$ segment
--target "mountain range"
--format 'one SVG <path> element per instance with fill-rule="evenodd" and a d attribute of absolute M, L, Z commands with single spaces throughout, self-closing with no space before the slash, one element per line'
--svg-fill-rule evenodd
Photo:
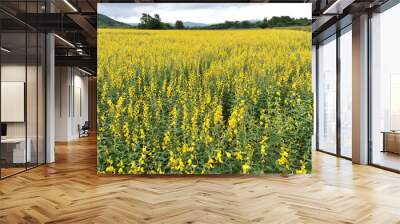
<path fill-rule="evenodd" d="M 98 14 L 97 17 L 97 27 L 100 28 L 128 28 L 133 26 L 122 22 L 117 21 L 107 16 L 102 14 Z"/>

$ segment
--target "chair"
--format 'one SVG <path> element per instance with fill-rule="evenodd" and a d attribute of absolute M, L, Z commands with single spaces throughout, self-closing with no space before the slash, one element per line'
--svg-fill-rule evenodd
<path fill-rule="evenodd" d="M 89 121 L 85 121 L 84 125 L 81 128 L 79 124 L 78 125 L 79 138 L 83 137 L 87 137 L 89 134 L 90 124 L 89 126 Z"/>

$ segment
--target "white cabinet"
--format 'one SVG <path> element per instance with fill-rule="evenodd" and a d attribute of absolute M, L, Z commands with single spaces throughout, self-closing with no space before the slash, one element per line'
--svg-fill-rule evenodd
<path fill-rule="evenodd" d="M 31 162 L 32 158 L 31 147 L 32 149 L 32 142 L 30 138 L 28 138 L 25 143 L 25 138 L 6 138 L 8 139 L 3 139 L 1 140 L 1 144 L 6 144 L 13 148 L 13 152 L 12 155 L 13 159 L 12 162 L 15 163 L 22 163 Z M 26 152 L 25 149 L 25 144 L 27 143 Z"/>

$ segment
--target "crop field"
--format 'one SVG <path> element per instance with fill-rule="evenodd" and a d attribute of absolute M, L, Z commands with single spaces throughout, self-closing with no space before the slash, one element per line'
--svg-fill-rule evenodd
<path fill-rule="evenodd" d="M 126 29 L 98 29 L 98 159 L 97 170 L 99 174 L 222 174 L 241 173 L 260 174 L 267 173 L 302 174 L 311 172 L 311 139 L 313 127 L 313 98 L 311 82 L 311 35 L 310 31 L 277 29 L 222 30 L 148 30 Z"/>

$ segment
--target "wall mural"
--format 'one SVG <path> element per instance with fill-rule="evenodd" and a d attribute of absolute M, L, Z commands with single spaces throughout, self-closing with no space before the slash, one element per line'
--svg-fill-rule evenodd
<path fill-rule="evenodd" d="M 104 15 L 99 15 L 98 48 L 98 160 L 97 170 L 99 174 L 256 174 L 270 173 L 301 174 L 311 173 L 311 140 L 313 125 L 313 110 L 311 77 L 311 34 L 310 19 L 281 16 L 272 17 L 265 13 L 265 19 L 238 21 L 233 15 L 227 22 L 192 25 L 185 17 L 173 23 L 163 19 L 162 8 L 172 4 L 156 4 L 153 9 L 160 10 L 159 14 L 140 14 L 140 22 L 135 24 L 124 24 Z M 237 13 L 245 13 L 247 5 L 258 7 L 268 7 L 273 4 L 239 4 Z M 99 13 L 113 11 L 113 4 L 99 4 Z M 150 4 L 128 4 L 123 7 L 132 7 L 139 11 L 141 7 L 149 7 Z M 202 8 L 215 7 L 219 4 L 202 4 Z M 311 18 L 311 8 L 304 13 Z M 181 5 L 175 9 L 188 10 Z"/>

